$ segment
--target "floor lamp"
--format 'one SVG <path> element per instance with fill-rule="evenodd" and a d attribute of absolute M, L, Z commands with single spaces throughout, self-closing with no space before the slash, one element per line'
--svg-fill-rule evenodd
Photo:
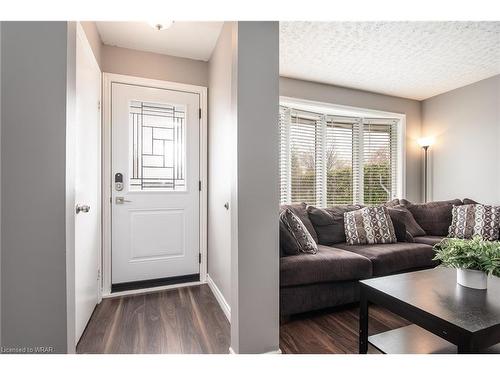
<path fill-rule="evenodd" d="M 432 140 L 429 138 L 422 138 L 417 141 L 420 146 L 424 151 L 424 202 L 427 202 L 428 198 L 428 150 L 431 144 L 432 144 Z"/>

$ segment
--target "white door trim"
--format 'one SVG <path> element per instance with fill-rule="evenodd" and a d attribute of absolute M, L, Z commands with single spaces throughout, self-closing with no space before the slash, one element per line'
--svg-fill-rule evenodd
<path fill-rule="evenodd" d="M 101 272 L 102 286 L 100 299 L 111 295 L 111 191 L 112 187 L 111 170 L 111 89 L 112 83 L 118 83 L 180 91 L 198 94 L 200 98 L 201 117 L 200 122 L 200 179 L 201 183 L 200 200 L 200 251 L 201 255 L 200 272 L 200 283 L 206 283 L 207 267 L 207 87 L 151 79 L 108 73 L 103 73 L 103 116 L 102 127 L 103 131 L 102 138 L 103 145 L 102 156 L 102 195 L 103 199 L 102 204 L 103 237 L 102 242 L 102 267 Z"/>

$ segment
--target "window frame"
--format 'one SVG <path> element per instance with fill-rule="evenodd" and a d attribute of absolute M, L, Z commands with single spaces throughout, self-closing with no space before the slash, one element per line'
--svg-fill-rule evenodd
<path fill-rule="evenodd" d="M 328 103 L 282 96 L 280 96 L 279 105 L 292 108 L 296 110 L 314 112 L 323 115 L 368 118 L 380 118 L 382 119 L 393 118 L 398 120 L 397 129 L 397 156 L 396 173 L 397 197 L 401 198 L 406 196 L 406 115 L 402 113 L 390 112 Z M 324 196 L 316 197 L 316 204 L 322 204 L 326 202 L 326 192 Z M 291 185 L 284 189 L 288 191 L 286 203 L 290 203 L 291 197 Z M 289 153 L 290 140 L 289 139 L 290 134 L 288 131 L 287 136 L 287 144 L 285 147 Z M 360 188 L 360 197 L 354 197 L 354 201 L 359 200 L 362 202 L 362 185 Z M 280 180 L 281 178 L 281 166 L 282 160 L 280 156 Z M 284 188 L 280 187 L 280 202 L 282 192 Z M 356 183 L 357 178 L 353 178 L 353 183 Z M 292 181 L 289 177 L 287 181 Z M 326 183 L 324 187 L 326 190 Z"/>

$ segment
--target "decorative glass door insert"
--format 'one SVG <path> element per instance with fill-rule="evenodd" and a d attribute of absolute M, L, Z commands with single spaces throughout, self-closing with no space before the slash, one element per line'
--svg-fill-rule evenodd
<path fill-rule="evenodd" d="M 185 145 L 186 131 L 186 106 L 160 103 L 154 103 L 132 100 L 129 107 L 130 113 L 130 170 L 129 191 L 186 191 L 186 149 Z"/>

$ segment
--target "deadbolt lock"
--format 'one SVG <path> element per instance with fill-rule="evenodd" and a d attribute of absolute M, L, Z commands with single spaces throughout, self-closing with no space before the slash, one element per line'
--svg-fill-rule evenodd
<path fill-rule="evenodd" d="M 115 190 L 118 191 L 122 191 L 124 186 L 123 185 L 123 175 L 120 173 L 116 173 L 115 176 Z"/>

